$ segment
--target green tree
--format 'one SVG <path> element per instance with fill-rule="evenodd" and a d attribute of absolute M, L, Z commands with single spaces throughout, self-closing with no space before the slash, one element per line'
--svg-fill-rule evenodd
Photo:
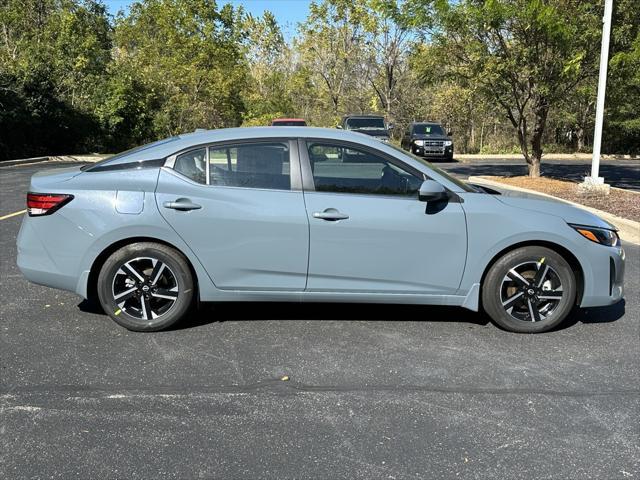
<path fill-rule="evenodd" d="M 128 15 L 116 19 L 114 64 L 111 71 L 117 76 L 122 75 L 132 79 L 124 82 L 116 81 L 114 95 L 121 99 L 124 91 L 134 86 L 148 91 L 142 104 L 155 107 L 153 112 L 132 108 L 143 116 L 142 123 L 147 124 L 147 115 L 152 115 L 149 139 L 177 134 L 199 128 L 214 128 L 236 126 L 241 123 L 244 107 L 241 94 L 246 82 L 247 70 L 242 53 L 241 42 L 243 33 L 237 13 L 229 4 L 218 10 L 214 0 L 145 0 L 132 4 Z M 113 104 L 122 108 L 120 101 L 107 100 L 107 105 Z M 135 95 L 130 100 L 138 105 L 141 96 Z M 103 115 L 109 119 L 110 111 L 105 111 Z"/>
<path fill-rule="evenodd" d="M 243 125 L 266 125 L 275 117 L 295 114 L 293 103 L 293 98 L 290 91 L 291 63 L 291 51 L 285 42 L 280 28 L 273 14 L 267 11 L 262 17 L 246 16 L 243 21 L 243 26 L 246 32 L 244 45 L 246 62 L 249 69 L 249 73 L 244 100 L 246 107 Z"/>
<path fill-rule="evenodd" d="M 540 164 L 543 151 L 542 142 L 550 109 L 556 106 L 569 93 L 587 79 L 595 75 L 594 60 L 599 42 L 601 10 L 597 4 L 576 0 L 494 0 L 486 1 L 464 0 L 456 3 L 440 2 L 436 5 L 437 21 L 433 34 L 434 45 L 439 49 L 442 62 L 438 67 L 451 79 L 465 86 L 477 86 L 485 96 L 500 106 L 515 130 L 520 148 L 529 168 L 529 176 L 536 177 L 540 175 Z M 430 8 L 431 2 L 416 0 L 426 8 Z"/>
<path fill-rule="evenodd" d="M 5 0 L 0 6 L 0 158 L 41 154 L 52 154 L 82 151 L 91 147 L 100 134 L 95 115 L 97 93 L 101 90 L 106 66 L 110 59 L 110 26 L 104 6 L 99 2 L 91 0 L 80 2 L 73 0 Z"/>
<path fill-rule="evenodd" d="M 606 103 L 605 122 L 603 137 L 604 151 L 636 154 L 640 154 L 640 16 L 638 12 L 638 4 L 636 0 L 615 0 L 614 5 L 613 25 L 612 33 Z"/>
<path fill-rule="evenodd" d="M 369 0 L 361 3 L 366 9 L 364 28 L 366 35 L 364 42 L 365 60 L 363 64 L 364 73 L 380 104 L 381 108 L 388 120 L 396 120 L 396 114 L 401 108 L 401 104 L 405 99 L 403 94 L 413 79 L 409 71 L 408 55 L 414 45 L 414 36 L 408 18 L 411 14 L 407 9 L 407 3 L 394 0 Z"/>
<path fill-rule="evenodd" d="M 357 81 L 356 66 L 361 54 L 363 31 L 364 9 L 359 2 L 351 2 L 347 0 L 324 0 L 320 3 L 312 2 L 310 6 L 310 13 L 307 19 L 300 27 L 300 38 L 294 45 L 299 54 L 303 70 L 311 75 L 310 82 L 321 98 L 328 100 L 323 106 L 325 110 L 329 110 L 323 119 L 323 123 L 331 123 L 330 116 L 335 123 L 343 110 L 345 99 L 353 82 Z"/>

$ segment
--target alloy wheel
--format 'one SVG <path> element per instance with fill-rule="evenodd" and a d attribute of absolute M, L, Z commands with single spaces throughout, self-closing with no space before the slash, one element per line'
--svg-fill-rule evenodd
<path fill-rule="evenodd" d="M 173 306 L 178 298 L 179 290 L 176 276 L 169 266 L 158 259 L 150 257 L 139 257 L 125 262 L 115 273 L 112 284 L 112 292 L 113 298 L 119 309 L 116 315 L 123 312 L 134 318 L 146 321 L 155 319 L 167 313 Z"/>
<path fill-rule="evenodd" d="M 544 320 L 554 313 L 561 301 L 564 293 L 562 283 L 557 272 L 542 259 L 538 261 L 531 261 L 519 264 L 508 271 L 501 284 L 500 295 L 502 306 L 507 313 L 516 320 L 531 322 L 539 322 Z"/>

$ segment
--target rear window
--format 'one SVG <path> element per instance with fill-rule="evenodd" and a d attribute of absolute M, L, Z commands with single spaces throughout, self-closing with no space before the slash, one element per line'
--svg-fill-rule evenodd
<path fill-rule="evenodd" d="M 175 141 L 179 139 L 179 136 L 174 136 L 130 149 L 117 154 L 94 164 L 87 165 L 82 167 L 83 171 L 101 170 L 109 166 L 127 163 L 127 157 L 133 156 L 143 152 Z M 143 157 L 134 161 L 146 161 Z M 147 160 L 155 160 L 155 158 L 150 158 Z"/>
<path fill-rule="evenodd" d="M 346 126 L 350 129 L 385 129 L 385 123 L 383 117 L 374 117 L 370 118 L 349 118 L 346 122 Z"/>

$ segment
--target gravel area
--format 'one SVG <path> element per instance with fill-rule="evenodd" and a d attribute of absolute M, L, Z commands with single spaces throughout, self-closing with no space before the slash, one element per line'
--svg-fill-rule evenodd
<path fill-rule="evenodd" d="M 595 208 L 631 220 L 640 221 L 640 194 L 625 190 L 612 188 L 609 195 L 589 194 L 581 193 L 578 188 L 578 183 L 542 177 L 533 179 L 527 176 L 506 177 L 492 176 L 484 177 L 498 182 L 517 187 L 530 189 Z"/>

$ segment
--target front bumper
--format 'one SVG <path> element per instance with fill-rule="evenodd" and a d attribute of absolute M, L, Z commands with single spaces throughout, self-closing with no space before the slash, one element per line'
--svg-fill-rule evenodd
<path fill-rule="evenodd" d="M 412 143 L 411 149 L 412 153 L 419 156 L 429 158 L 453 158 L 453 145 L 444 147 L 429 147 L 419 146 Z"/>
<path fill-rule="evenodd" d="M 598 245 L 593 246 L 604 249 L 598 257 L 591 259 L 591 278 L 585 278 L 585 289 L 580 306 L 583 307 L 592 307 L 612 305 L 618 302 L 623 298 L 624 292 L 625 253 L 623 247 L 610 247 L 606 248 Z"/>

